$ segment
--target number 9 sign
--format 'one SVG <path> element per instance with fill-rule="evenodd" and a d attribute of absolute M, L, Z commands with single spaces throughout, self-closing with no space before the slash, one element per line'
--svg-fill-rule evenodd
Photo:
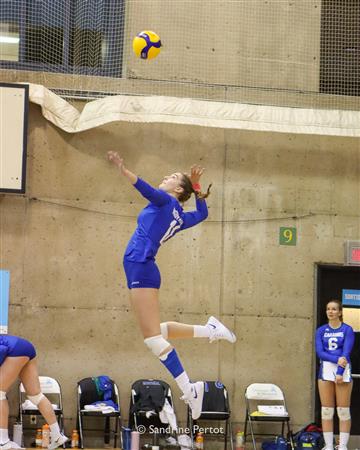
<path fill-rule="evenodd" d="M 280 227 L 279 240 L 279 244 L 282 245 L 286 245 L 295 246 L 296 244 L 297 233 L 295 232 L 297 231 L 295 227 Z"/>

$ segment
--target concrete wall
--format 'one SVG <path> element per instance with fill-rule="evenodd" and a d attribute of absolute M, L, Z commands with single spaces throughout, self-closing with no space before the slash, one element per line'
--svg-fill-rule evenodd
<path fill-rule="evenodd" d="M 143 376 L 170 379 L 166 371 L 145 347 L 129 306 L 121 260 L 127 242 L 135 226 L 136 217 L 145 202 L 105 159 L 106 150 L 116 149 L 123 155 L 128 166 L 155 186 L 164 174 L 187 169 L 194 162 L 207 167 L 203 183 L 214 182 L 209 202 L 209 218 L 203 224 L 178 235 L 160 250 L 158 260 L 162 275 L 161 303 L 162 319 L 204 324 L 211 313 L 237 331 L 237 344 L 209 344 L 202 340 L 178 342 L 177 348 L 192 379 L 221 379 L 230 391 L 234 423 L 242 422 L 244 414 L 243 391 L 250 382 L 273 381 L 283 386 L 296 427 L 312 419 L 313 354 L 314 262 L 343 263 L 343 240 L 360 238 L 360 147 L 358 139 L 248 132 L 180 126 L 117 123 L 75 135 L 68 135 L 49 124 L 41 115 L 39 107 L 31 105 L 30 110 L 28 153 L 27 191 L 26 196 L 0 195 L 1 221 L 1 267 L 11 271 L 10 333 L 24 336 L 36 344 L 41 373 L 58 378 L 63 388 L 67 429 L 74 424 L 76 409 L 75 397 L 76 381 L 87 376 L 110 374 L 121 389 L 123 411 L 127 417 L 130 384 Z M 296 226 L 299 242 L 293 247 L 279 246 L 279 226 Z M 172 380 L 179 419 L 185 421 L 185 410 Z M 16 391 L 11 394 L 12 414 L 16 414 Z"/>

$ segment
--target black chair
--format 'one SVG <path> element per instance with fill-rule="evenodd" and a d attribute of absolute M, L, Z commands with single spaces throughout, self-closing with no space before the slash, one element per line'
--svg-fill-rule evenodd
<path fill-rule="evenodd" d="M 100 410 L 90 410 L 85 408 L 86 405 L 90 405 L 99 401 L 104 401 L 103 394 L 99 393 L 95 381 L 95 377 L 88 377 L 79 381 L 77 385 L 77 426 L 79 430 L 80 447 L 84 449 L 84 431 L 104 431 L 104 444 L 108 445 L 110 442 L 111 435 L 113 435 L 114 441 L 114 448 L 116 448 L 119 435 L 120 435 L 121 448 L 122 446 L 122 433 L 121 435 L 122 421 L 120 407 L 119 391 L 117 385 L 112 380 L 112 385 L 111 400 L 118 405 L 118 411 L 113 411 L 108 413 L 104 413 Z M 102 419 L 104 422 L 104 430 L 97 428 L 84 427 L 84 417 Z M 113 427 L 111 427 L 111 419 L 114 419 Z"/>
<path fill-rule="evenodd" d="M 169 424 L 161 421 L 160 416 L 162 409 L 167 401 L 173 412 L 173 416 L 176 421 L 172 395 L 170 387 L 167 383 L 161 380 L 145 379 L 141 379 L 134 382 L 131 387 L 131 392 L 129 412 L 129 428 L 137 431 L 140 424 L 142 429 L 148 431 L 152 426 L 152 432 L 153 444 L 157 444 L 157 439 L 159 435 L 165 436 L 170 434 Z M 177 430 L 170 430 L 174 432 Z"/>
<path fill-rule="evenodd" d="M 192 441 L 194 441 L 194 425 L 197 425 L 199 421 L 225 421 L 225 431 L 216 435 L 216 437 L 220 435 L 224 438 L 224 449 L 227 450 L 228 441 L 229 439 L 231 450 L 233 450 L 232 425 L 230 420 L 231 414 L 227 389 L 220 381 L 204 381 L 204 395 L 202 407 L 202 412 L 199 418 L 195 420 L 192 419 L 191 409 L 188 406 L 188 419 L 187 421 Z"/>

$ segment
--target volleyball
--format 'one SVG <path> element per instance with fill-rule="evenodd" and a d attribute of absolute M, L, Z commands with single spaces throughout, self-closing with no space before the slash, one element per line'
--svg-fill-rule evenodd
<path fill-rule="evenodd" d="M 133 49 L 136 56 L 142 59 L 152 59 L 156 57 L 160 53 L 161 43 L 160 37 L 156 33 L 152 31 L 143 31 L 138 34 L 133 40 Z"/>

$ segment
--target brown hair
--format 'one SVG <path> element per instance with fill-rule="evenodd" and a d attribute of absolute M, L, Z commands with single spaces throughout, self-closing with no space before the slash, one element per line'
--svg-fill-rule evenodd
<path fill-rule="evenodd" d="M 190 177 L 186 174 L 182 173 L 182 178 L 179 186 L 183 188 L 183 192 L 180 193 L 178 197 L 179 202 L 183 203 L 187 201 L 191 196 L 194 193 L 197 199 L 204 199 L 208 197 L 210 193 L 210 189 L 212 185 L 212 184 L 209 185 L 206 193 L 199 192 L 194 190 Z"/>
<path fill-rule="evenodd" d="M 343 309 L 341 301 L 337 299 L 332 299 L 327 302 L 326 306 L 330 303 L 334 303 L 338 305 L 338 308 L 340 312 L 341 313 L 339 318 L 340 318 L 341 322 L 343 320 L 342 309 Z"/>

